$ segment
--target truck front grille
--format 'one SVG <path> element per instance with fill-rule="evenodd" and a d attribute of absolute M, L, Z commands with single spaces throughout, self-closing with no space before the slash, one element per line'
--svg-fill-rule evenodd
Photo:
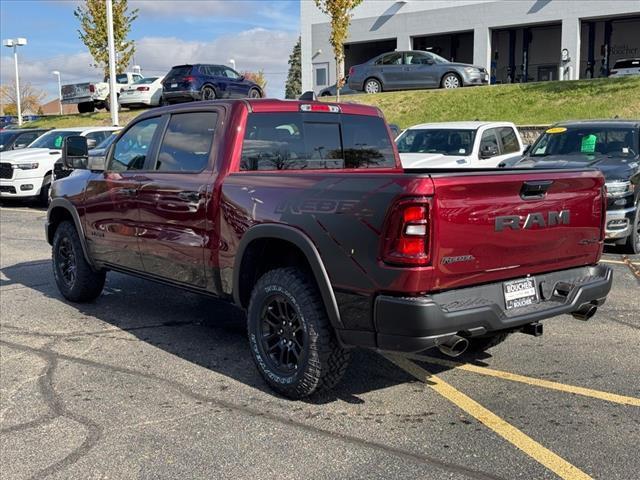
<path fill-rule="evenodd" d="M 11 164 L 9 163 L 0 163 L 0 179 L 11 179 L 13 175 L 13 169 Z"/>

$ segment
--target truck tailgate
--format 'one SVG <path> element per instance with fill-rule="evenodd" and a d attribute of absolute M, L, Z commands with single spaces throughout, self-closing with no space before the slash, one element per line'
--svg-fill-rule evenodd
<path fill-rule="evenodd" d="M 77 99 L 82 98 L 91 97 L 90 83 L 86 82 L 88 83 L 70 84 L 61 86 L 62 102 L 68 102 Z"/>
<path fill-rule="evenodd" d="M 603 176 L 595 170 L 564 171 L 523 171 L 519 169 L 507 171 L 444 173 L 431 173 L 435 191 L 432 207 L 433 228 L 432 257 L 434 291 L 495 281 L 596 263 L 599 259 L 603 244 Z"/>

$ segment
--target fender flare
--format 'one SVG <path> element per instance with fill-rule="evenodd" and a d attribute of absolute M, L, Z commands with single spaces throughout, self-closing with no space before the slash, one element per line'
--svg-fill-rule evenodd
<path fill-rule="evenodd" d="M 55 230 L 52 230 L 53 225 L 51 221 L 51 212 L 57 208 L 61 208 L 67 211 L 71 216 L 75 225 L 82 247 L 84 257 L 87 262 L 94 270 L 98 270 L 89 255 L 89 253 L 83 226 L 78 213 L 74 205 L 67 198 L 56 198 L 52 199 L 47 212 L 47 221 L 45 225 L 45 231 L 47 242 L 51 245 L 53 245 L 53 239 Z"/>
<path fill-rule="evenodd" d="M 310 266 L 319 289 L 329 318 L 334 328 L 339 329 L 343 328 L 334 292 L 331 286 L 330 280 L 319 253 L 315 245 L 307 235 L 298 229 L 286 225 L 276 224 L 261 224 L 251 228 L 242 236 L 234 262 L 233 279 L 233 299 L 238 307 L 243 308 L 240 296 L 240 273 L 245 250 L 254 240 L 271 238 L 290 242 L 300 249 Z"/>

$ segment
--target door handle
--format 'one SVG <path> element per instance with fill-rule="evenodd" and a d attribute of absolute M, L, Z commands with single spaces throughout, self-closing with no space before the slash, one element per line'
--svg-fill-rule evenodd
<path fill-rule="evenodd" d="M 178 193 L 178 197 L 182 200 L 190 202 L 198 202 L 200 198 L 200 193 L 196 191 L 184 191 Z"/>
<path fill-rule="evenodd" d="M 549 188 L 554 182 L 553 180 L 543 180 L 541 181 L 525 181 L 522 186 L 520 192 L 520 197 L 525 200 L 530 199 L 539 199 L 544 198 L 546 193 Z"/>

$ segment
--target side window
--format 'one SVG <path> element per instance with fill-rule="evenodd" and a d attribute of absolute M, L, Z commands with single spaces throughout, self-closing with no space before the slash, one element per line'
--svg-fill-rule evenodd
<path fill-rule="evenodd" d="M 142 75 L 137 74 L 133 74 L 132 77 L 134 82 L 136 82 L 143 79 Z"/>
<path fill-rule="evenodd" d="M 392 144 L 384 120 L 378 117 L 350 115 L 342 115 L 342 126 L 344 157 L 345 168 L 366 168 L 395 167 L 395 157 Z"/>
<path fill-rule="evenodd" d="M 91 132 L 86 135 L 87 140 L 94 144 L 94 145 L 98 145 L 100 143 L 106 138 L 107 132 L 101 131 L 97 131 L 95 132 Z"/>
<path fill-rule="evenodd" d="M 379 64 L 386 65 L 398 65 L 402 64 L 403 54 L 401 53 L 391 53 L 391 54 L 384 56 L 379 62 Z"/>
<path fill-rule="evenodd" d="M 518 141 L 516 132 L 510 127 L 503 127 L 499 129 L 500 137 L 502 142 L 503 150 L 503 154 L 518 152 L 520 147 Z"/>
<path fill-rule="evenodd" d="M 229 77 L 227 78 L 233 79 L 235 80 L 239 78 L 239 76 L 236 72 L 231 69 L 227 68 L 224 68 L 224 76 Z"/>
<path fill-rule="evenodd" d="M 483 134 L 481 138 L 480 149 L 480 158 L 490 158 L 499 154 L 498 141 L 496 135 L 496 129 L 487 129 Z"/>
<path fill-rule="evenodd" d="M 172 115 L 161 144 L 155 169 L 159 171 L 182 172 L 199 172 L 207 166 L 218 115 L 216 112 L 194 112 Z"/>
<path fill-rule="evenodd" d="M 428 64 L 431 57 L 424 53 L 420 52 L 409 52 L 405 54 L 405 64 L 411 65 L 415 65 Z"/>
<path fill-rule="evenodd" d="M 161 117 L 157 117 L 138 122 L 126 131 L 123 135 L 115 144 L 108 170 L 116 171 L 139 170 L 144 168 L 145 161 L 151 147 L 154 135 L 161 121 Z"/>
<path fill-rule="evenodd" d="M 27 133 L 19 136 L 16 140 L 14 144 L 14 148 L 21 148 L 25 147 L 35 140 L 40 134 L 38 133 Z"/>
<path fill-rule="evenodd" d="M 127 74 L 117 74 L 116 77 L 116 83 L 119 84 L 127 84 L 128 82 L 128 78 Z"/>

